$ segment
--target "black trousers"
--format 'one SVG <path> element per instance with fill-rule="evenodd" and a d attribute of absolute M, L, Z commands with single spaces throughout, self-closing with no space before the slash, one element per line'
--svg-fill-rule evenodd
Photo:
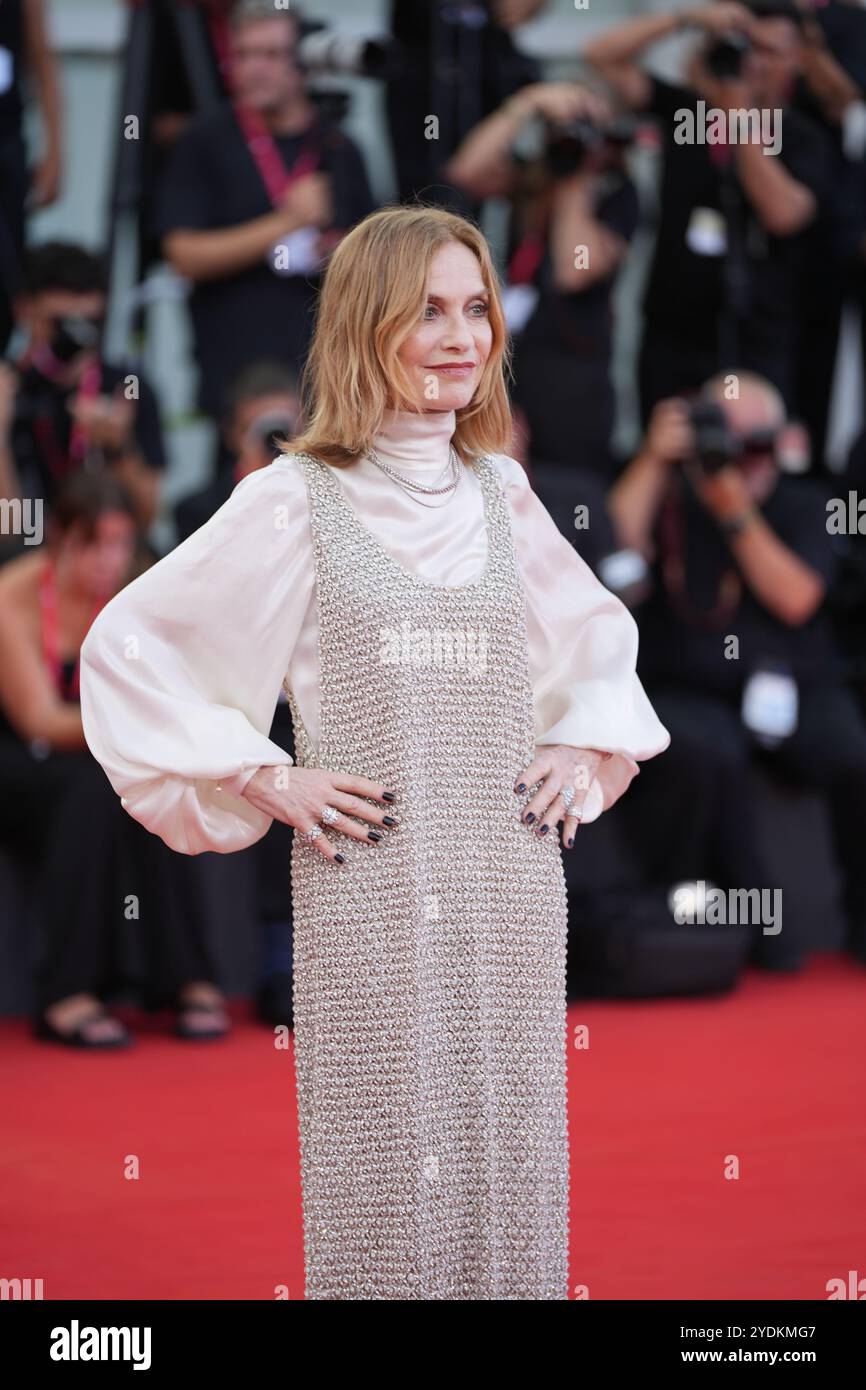
<path fill-rule="evenodd" d="M 126 813 L 102 769 L 88 751 L 52 752 L 45 758 L 36 757 L 26 744 L 9 734 L 0 737 L 0 837 L 37 891 L 46 944 L 35 982 L 36 1004 L 40 1009 L 80 991 L 104 996 L 131 982 L 123 977 L 121 944 L 124 930 L 137 932 L 144 977 L 138 982 L 145 1007 L 154 1008 L 169 1003 L 182 985 L 193 980 L 214 980 L 214 970 L 208 949 L 199 857 L 176 853 Z"/>
<path fill-rule="evenodd" d="M 739 701 L 680 688 L 654 687 L 648 681 L 646 690 L 660 719 L 671 733 L 671 747 L 659 758 L 645 763 L 623 803 L 631 838 L 646 876 L 656 883 L 672 884 L 683 879 L 709 878 L 723 888 L 772 887 L 760 853 L 747 769 L 756 749 L 739 716 Z M 835 685 L 800 692 L 799 727 L 777 750 L 758 752 L 778 774 L 799 786 L 825 792 L 844 881 L 845 903 L 853 934 L 861 939 L 866 931 L 866 874 L 863 849 L 863 827 L 866 822 L 866 724 L 858 701 L 845 686 Z"/>

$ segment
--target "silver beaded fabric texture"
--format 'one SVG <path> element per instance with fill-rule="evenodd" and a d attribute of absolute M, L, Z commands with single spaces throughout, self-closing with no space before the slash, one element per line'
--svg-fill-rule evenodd
<path fill-rule="evenodd" d="M 406 572 L 363 524 L 327 465 L 305 453 L 281 461 L 306 473 L 315 561 L 319 629 L 320 740 L 313 746 L 289 688 L 298 763 L 368 777 L 397 792 L 397 829 L 383 828 L 379 845 L 325 831 L 347 857 L 335 865 L 295 834 L 291 862 L 294 930 L 294 1013 L 307 1299 L 408 1300 L 546 1300 L 568 1298 L 568 1154 L 566 1108 L 566 892 L 558 833 L 541 838 L 519 819 L 535 787 L 515 795 L 517 776 L 534 758 L 534 725 L 523 597 L 504 491 L 493 459 L 475 461 L 487 516 L 488 560 L 480 579 L 460 588 L 440 586 Z M 419 633 L 486 636 L 486 661 L 468 661 L 459 647 L 434 647 Z M 411 634 L 397 662 L 383 658 L 383 630 Z"/>

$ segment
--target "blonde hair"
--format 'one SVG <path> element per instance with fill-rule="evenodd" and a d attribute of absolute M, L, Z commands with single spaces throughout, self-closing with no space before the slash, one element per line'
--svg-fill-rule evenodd
<path fill-rule="evenodd" d="M 301 377 L 300 394 L 304 429 L 295 439 L 276 441 L 284 452 L 308 452 L 339 468 L 352 464 L 370 448 L 389 408 L 422 412 L 415 401 L 413 386 L 398 357 L 399 347 L 414 328 L 425 305 L 429 267 L 434 254 L 448 242 L 460 242 L 475 254 L 490 299 L 491 349 L 472 402 L 457 412 L 453 444 L 463 464 L 485 454 L 509 449 L 513 422 L 503 372 L 511 370 L 511 348 L 500 296 L 499 279 L 484 236 L 473 222 L 444 209 L 421 205 L 384 206 L 357 224 L 335 248 L 326 269 L 318 302 L 313 340 Z"/>

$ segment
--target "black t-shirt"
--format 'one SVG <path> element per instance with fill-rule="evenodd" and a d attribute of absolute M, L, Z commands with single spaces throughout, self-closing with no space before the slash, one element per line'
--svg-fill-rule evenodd
<path fill-rule="evenodd" d="M 862 90 L 866 89 L 866 14 L 859 6 L 832 0 L 824 0 L 823 6 L 814 10 L 812 17 L 823 30 L 828 47 L 838 63 Z"/>
<path fill-rule="evenodd" d="M 662 571 L 663 542 L 659 523 L 655 536 L 659 556 L 653 566 L 653 594 L 638 614 L 640 629 L 639 674 L 650 684 L 669 684 L 737 697 L 753 667 L 765 661 L 786 663 L 803 686 L 831 683 L 840 677 L 841 664 L 825 606 L 800 627 L 790 627 L 777 618 L 756 598 L 741 575 L 742 596 L 736 607 L 710 629 L 698 625 L 693 616 L 684 616 L 666 587 Z M 821 575 L 829 589 L 836 575 L 839 555 L 827 527 L 828 490 L 816 481 L 782 476 L 760 511 L 779 538 Z M 722 575 L 729 569 L 741 573 L 718 524 L 699 502 L 684 479 L 681 484 L 685 600 L 691 610 L 707 613 L 719 599 Z M 730 634 L 739 637 L 739 658 L 725 658 L 725 638 Z"/>
<path fill-rule="evenodd" d="M 538 302 L 517 340 L 517 356 L 524 352 L 564 354 L 573 359 L 587 359 L 605 373 L 608 369 L 612 334 L 611 293 L 616 275 L 595 281 L 584 291 L 564 292 L 554 287 L 551 253 L 548 247 L 533 280 L 539 292 Z M 638 194 L 633 182 L 625 176 L 612 175 L 602 187 L 596 209 L 597 219 L 629 242 L 634 235 L 640 215 Z"/>
<path fill-rule="evenodd" d="M 652 92 L 648 112 L 659 117 L 664 141 L 658 235 L 645 297 L 647 315 L 704 342 L 726 304 L 725 255 L 701 254 L 690 246 L 687 236 L 695 209 L 723 210 L 725 177 L 711 153 L 718 145 L 676 143 L 677 113 L 689 108 L 697 114 L 697 94 L 692 90 L 651 76 Z M 808 250 L 805 232 L 784 238 L 767 234 L 734 174 L 729 177 L 733 206 L 728 226 L 729 245 L 736 253 L 746 276 L 748 307 L 742 316 L 754 334 L 774 343 L 794 339 L 798 312 L 798 276 Z M 833 150 L 821 129 L 794 107 L 783 108 L 781 150 L 777 156 L 791 175 L 813 193 L 820 204 L 829 193 L 828 180 L 832 178 Z"/>
<path fill-rule="evenodd" d="M 66 471 L 73 420 L 70 410 L 78 388 L 60 387 L 31 367 L 22 371 L 12 432 L 12 449 L 23 497 L 42 498 L 49 509 Z M 153 469 L 164 469 L 166 461 L 158 404 L 153 390 L 137 368 L 102 363 L 101 393 L 109 396 L 131 374 L 137 376 L 139 395 L 136 405 L 134 432 L 136 441 L 147 464 Z"/>
<path fill-rule="evenodd" d="M 263 257 L 262 262 L 236 274 L 194 284 L 190 301 L 200 370 L 199 403 L 204 411 L 217 416 L 224 407 L 226 389 L 240 370 L 259 358 L 281 360 L 300 370 L 309 347 L 313 310 L 321 275 L 278 275 Z M 205 230 L 238 226 L 271 212 L 273 205 L 229 103 L 195 120 L 178 142 L 165 173 L 157 202 L 155 232 L 161 238 L 174 229 Z M 347 230 L 373 210 L 374 205 L 362 158 L 355 144 L 335 125 L 321 123 L 323 145 L 319 171 L 331 175 L 334 206 L 334 228 Z M 275 141 L 287 168 L 291 168 L 302 150 L 304 134 L 280 136 Z"/>
<path fill-rule="evenodd" d="M 853 531 L 839 538 L 841 557 L 839 579 L 830 598 L 835 630 L 851 676 L 866 695 L 866 531 Z M 834 484 L 835 495 L 847 502 L 852 490 L 859 501 L 866 496 L 866 431 L 854 442 L 849 455 L 847 470 L 836 478 Z"/>
<path fill-rule="evenodd" d="M 843 127 L 831 123 L 804 81 L 798 81 L 796 100 L 799 106 L 826 130 L 836 149 L 836 198 L 831 211 L 829 233 L 808 258 L 809 278 L 815 284 L 814 297 L 817 301 L 828 270 L 841 280 L 853 267 L 862 272 L 862 247 L 866 229 L 866 157 L 848 160 L 843 154 Z M 823 30 L 826 42 L 835 60 L 862 90 L 866 89 L 866 11 L 856 6 L 829 0 L 825 6 L 815 11 L 812 17 Z"/>

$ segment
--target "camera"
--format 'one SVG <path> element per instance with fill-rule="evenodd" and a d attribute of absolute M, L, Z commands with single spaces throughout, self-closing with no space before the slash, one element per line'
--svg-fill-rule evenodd
<path fill-rule="evenodd" d="M 287 412 L 279 411 L 271 411 L 258 416 L 249 427 L 249 434 L 265 452 L 278 452 L 278 447 L 274 438 L 285 438 L 290 439 L 296 434 L 297 424 L 296 418 Z"/>
<path fill-rule="evenodd" d="M 56 320 L 50 344 L 50 350 L 54 358 L 61 363 L 68 364 L 81 353 L 98 349 L 101 335 L 102 321 L 81 316 L 65 316 Z"/>
<path fill-rule="evenodd" d="M 742 74 L 744 63 L 751 46 L 747 36 L 735 31 L 724 35 L 711 45 L 705 56 L 705 64 L 708 71 L 718 80 L 727 80 L 739 78 Z"/>
<path fill-rule="evenodd" d="M 638 123 L 629 117 L 622 117 L 601 126 L 582 117 L 566 123 L 546 122 L 546 136 L 543 156 L 545 164 L 555 177 L 567 177 L 582 168 L 590 154 L 602 153 L 607 163 L 614 163 L 633 141 Z"/>
<path fill-rule="evenodd" d="M 311 75 L 342 75 L 380 79 L 393 78 L 399 74 L 404 57 L 401 46 L 389 36 L 348 35 L 331 30 L 323 21 L 306 21 L 297 54 L 300 65 Z"/>
<path fill-rule="evenodd" d="M 730 464 L 748 465 L 749 461 L 769 455 L 773 456 L 779 469 L 788 473 L 802 473 L 809 467 L 810 451 L 808 434 L 802 425 L 794 421 L 780 426 L 754 429 L 743 435 L 737 435 L 730 430 L 722 407 L 717 403 L 698 400 L 689 407 L 689 417 L 695 438 L 694 455 L 701 470 L 707 474 L 714 474 Z"/>
<path fill-rule="evenodd" d="M 714 402 L 698 401 L 689 406 L 689 418 L 695 438 L 694 452 L 699 466 L 706 474 L 715 474 L 725 467 L 737 461 L 741 452 L 740 442 L 729 428 L 722 407 Z"/>

